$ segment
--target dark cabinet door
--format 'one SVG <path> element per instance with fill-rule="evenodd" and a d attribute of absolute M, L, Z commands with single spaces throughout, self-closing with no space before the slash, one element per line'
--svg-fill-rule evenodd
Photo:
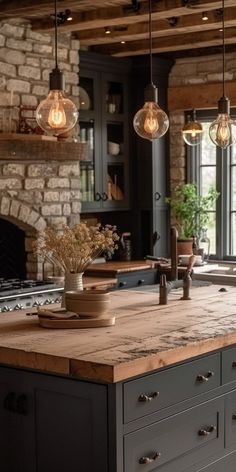
<path fill-rule="evenodd" d="M 0 369 L 0 470 L 4 472 L 36 472 L 34 435 L 34 418 L 33 395 L 26 378 L 24 378 L 16 371 L 12 374 L 11 370 L 5 369 Z"/>
<path fill-rule="evenodd" d="M 84 91 L 88 98 L 87 102 L 80 100 L 79 120 L 80 124 L 80 141 L 87 143 L 88 147 L 87 159 L 80 162 L 81 177 L 82 212 L 87 212 L 95 210 L 102 211 L 128 208 L 129 202 L 129 122 L 128 117 L 129 113 L 128 100 L 128 62 L 110 58 L 105 59 L 96 53 L 80 52 L 80 92 L 82 98 Z"/>
<path fill-rule="evenodd" d="M 107 433 L 106 390 L 104 386 L 94 385 L 77 381 L 69 380 L 47 378 L 43 380 L 40 387 L 35 390 L 35 425 L 37 460 L 37 472 L 49 472 L 53 471 L 62 472 L 93 472 L 96 470 L 107 471 Z"/>
<path fill-rule="evenodd" d="M 14 369 L 0 368 L 0 375 L 0 470 L 4 472 L 79 472 L 93 472 L 97 470 L 108 471 L 107 428 L 107 390 L 105 386 L 39 374 L 29 373 Z"/>

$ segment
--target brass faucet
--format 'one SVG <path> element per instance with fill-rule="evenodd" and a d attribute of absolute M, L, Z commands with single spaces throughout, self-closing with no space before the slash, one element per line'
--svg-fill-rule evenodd
<path fill-rule="evenodd" d="M 177 244 L 178 232 L 175 227 L 171 227 L 171 281 L 169 282 L 166 281 L 166 275 L 162 273 L 160 277 L 159 298 L 159 304 L 167 304 L 168 298 L 168 294 L 172 288 L 183 287 L 183 295 L 180 300 L 191 300 L 190 294 L 190 290 L 192 283 L 192 277 L 191 279 L 192 269 L 196 259 L 196 255 L 191 255 L 189 258 L 189 262 L 186 271 L 184 275 L 183 280 L 178 280 L 178 265 Z"/>

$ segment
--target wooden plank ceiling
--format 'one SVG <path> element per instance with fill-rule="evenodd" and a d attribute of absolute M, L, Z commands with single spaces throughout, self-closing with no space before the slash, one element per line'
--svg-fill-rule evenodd
<path fill-rule="evenodd" d="M 148 1 L 136 0 L 93 0 L 57 0 L 59 16 L 62 21 L 59 27 L 61 31 L 72 31 L 81 42 L 81 46 L 105 54 L 122 57 L 147 54 L 149 50 L 148 27 Z M 222 44 L 222 0 L 152 0 L 152 41 L 153 53 L 168 54 L 176 57 L 180 56 L 199 55 L 220 51 Z M 16 17 L 31 22 L 33 29 L 37 31 L 52 31 L 53 25 L 54 0 L 39 0 L 36 5 L 34 0 L 0 0 L 0 20 L 7 19 L 13 21 Z M 236 0 L 225 0 L 225 45 L 230 50 L 235 50 L 236 42 Z M 63 22 L 64 14 L 67 9 L 71 11 L 72 20 Z M 208 20 L 203 21 L 202 16 L 203 12 L 207 13 Z M 110 33 L 106 33 L 106 29 L 110 29 Z"/>

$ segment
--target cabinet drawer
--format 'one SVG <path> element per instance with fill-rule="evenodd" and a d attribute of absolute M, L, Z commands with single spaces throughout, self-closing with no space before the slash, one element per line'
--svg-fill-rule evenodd
<path fill-rule="evenodd" d="M 226 395 L 225 404 L 225 415 L 226 419 L 225 424 L 225 443 L 226 447 L 229 447 L 233 445 L 234 445 L 236 449 L 236 390 L 234 390 L 234 391 Z"/>
<path fill-rule="evenodd" d="M 162 421 L 156 423 L 132 433 L 126 435 L 124 439 L 125 472 L 135 472 L 157 470 L 161 466 L 161 472 L 178 471 L 183 470 L 192 464 L 196 464 L 223 448 L 223 399 L 217 399 L 187 410 Z"/>
<path fill-rule="evenodd" d="M 229 349 L 228 349 L 222 352 L 222 384 L 227 383 L 236 380 L 236 347 L 233 348 Z"/>
<path fill-rule="evenodd" d="M 235 472 L 236 456 L 236 452 L 234 452 L 215 462 L 210 465 L 200 469 L 198 472 L 224 472 L 222 471 L 231 472 Z"/>
<path fill-rule="evenodd" d="M 218 353 L 194 361 L 188 362 L 180 366 L 173 367 L 161 372 L 158 372 L 139 379 L 124 383 L 124 422 L 127 423 L 133 420 L 150 414 L 156 411 L 182 401 L 196 395 L 201 394 L 220 385 L 220 354 Z"/>
<path fill-rule="evenodd" d="M 132 273 L 118 274 L 118 280 L 117 287 L 118 289 L 122 289 L 134 287 L 140 287 L 140 291 L 142 288 L 142 286 L 147 285 L 151 285 L 157 282 L 157 271 L 154 269 L 150 269 L 146 270 L 138 271 Z"/>

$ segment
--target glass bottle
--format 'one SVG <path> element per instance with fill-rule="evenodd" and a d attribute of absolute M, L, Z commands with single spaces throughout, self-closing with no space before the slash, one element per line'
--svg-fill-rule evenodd
<path fill-rule="evenodd" d="M 199 248 L 203 250 L 202 253 L 202 262 L 206 262 L 209 260 L 210 250 L 210 240 L 208 236 L 207 235 L 207 229 L 202 229 L 201 234 L 201 236 L 199 242 Z"/>

